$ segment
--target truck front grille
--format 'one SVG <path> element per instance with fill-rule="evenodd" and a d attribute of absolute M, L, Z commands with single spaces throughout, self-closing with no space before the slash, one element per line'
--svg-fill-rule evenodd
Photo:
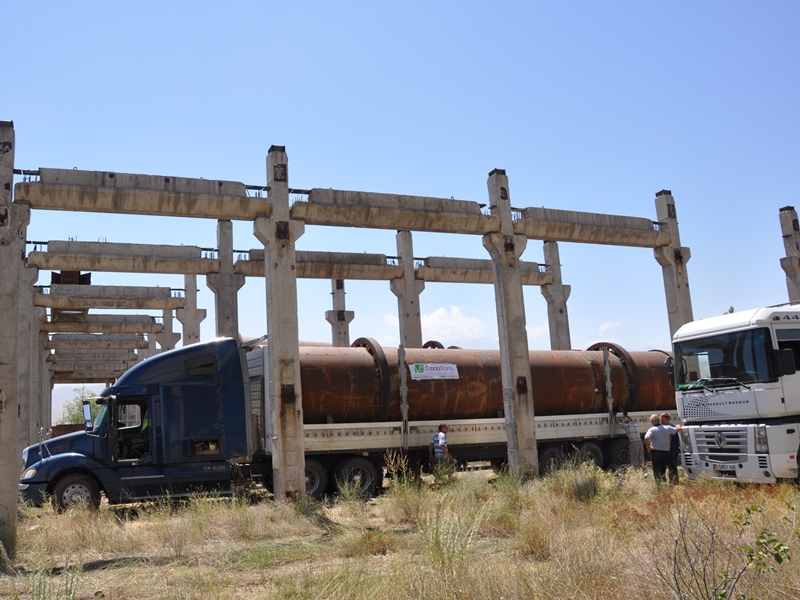
<path fill-rule="evenodd" d="M 707 426 L 695 428 L 695 441 L 698 453 L 703 454 L 713 454 L 717 460 L 723 459 L 727 456 L 732 459 L 734 455 L 747 455 L 747 428 L 728 426 Z"/>

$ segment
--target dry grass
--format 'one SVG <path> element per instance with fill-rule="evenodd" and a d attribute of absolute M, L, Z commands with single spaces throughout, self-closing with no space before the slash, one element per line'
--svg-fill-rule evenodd
<path fill-rule="evenodd" d="M 95 514 L 77 511 L 58 516 L 48 509 L 25 509 L 20 517 L 15 575 L 0 577 L 0 597 L 44 600 L 70 598 L 130 600 L 144 598 L 347 598 L 416 599 L 421 597 L 452 598 L 716 598 L 800 598 L 800 567 L 793 561 L 776 562 L 774 554 L 794 554 L 800 519 L 800 493 L 792 484 L 764 487 L 685 481 L 675 488 L 657 490 L 651 478 L 636 471 L 610 474 L 585 465 L 571 465 L 547 478 L 524 483 L 506 473 L 491 480 L 482 473 L 461 473 L 451 481 L 419 483 L 398 475 L 383 496 L 366 502 L 347 494 L 326 504 L 307 500 L 297 505 L 259 501 L 200 499 L 178 506 L 167 503 L 124 509 L 104 507 Z"/>

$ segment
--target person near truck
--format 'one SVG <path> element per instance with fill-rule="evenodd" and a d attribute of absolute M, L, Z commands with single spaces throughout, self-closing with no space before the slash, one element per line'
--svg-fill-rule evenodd
<path fill-rule="evenodd" d="M 622 412 L 623 417 L 621 422 L 615 414 L 615 423 L 626 431 L 627 436 L 629 443 L 630 464 L 636 468 L 643 468 L 645 463 L 644 452 L 644 448 L 639 430 L 638 423 L 628 415 L 627 411 Z"/>
<path fill-rule="evenodd" d="M 674 484 L 678 482 L 678 464 L 680 453 L 680 449 L 679 440 L 677 435 L 672 435 L 670 438 L 670 443 L 668 467 L 670 482 Z M 660 422 L 665 427 L 671 427 L 676 429 L 674 425 L 671 424 L 671 416 L 669 412 L 665 412 L 660 415 Z"/>
<path fill-rule="evenodd" d="M 434 436 L 429 446 L 429 452 L 432 467 L 453 462 L 455 459 L 450 453 L 447 446 L 447 432 L 450 430 L 446 424 L 440 424 L 437 432 Z"/>
<path fill-rule="evenodd" d="M 666 427 L 661 424 L 661 417 L 657 414 L 653 414 L 650 418 L 651 426 L 645 434 L 645 440 L 650 454 L 655 482 L 659 484 L 664 482 L 667 469 L 669 464 L 670 446 L 672 436 L 676 435 L 681 426 L 672 426 Z M 677 480 L 673 480 L 671 475 L 671 483 L 677 483 Z"/>

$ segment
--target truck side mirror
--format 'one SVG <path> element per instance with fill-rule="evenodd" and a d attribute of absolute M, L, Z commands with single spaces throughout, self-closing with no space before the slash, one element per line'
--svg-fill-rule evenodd
<path fill-rule="evenodd" d="M 85 431 L 92 431 L 93 429 L 92 414 L 91 409 L 90 400 L 84 400 L 82 404 L 83 409 L 83 413 L 85 424 Z"/>
<path fill-rule="evenodd" d="M 784 375 L 792 375 L 796 373 L 796 367 L 793 350 L 789 348 L 785 348 L 780 351 L 780 364 Z"/>
<path fill-rule="evenodd" d="M 667 356 L 664 362 L 667 366 L 668 370 L 668 374 L 670 387 L 675 387 L 674 380 L 674 374 L 675 376 L 674 367 L 674 362 L 673 357 Z"/>

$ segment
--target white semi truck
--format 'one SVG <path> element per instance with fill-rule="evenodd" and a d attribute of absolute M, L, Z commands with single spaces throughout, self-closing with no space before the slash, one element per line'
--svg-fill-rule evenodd
<path fill-rule="evenodd" d="M 782 305 L 732 313 L 688 323 L 680 328 L 673 337 L 675 386 L 677 410 L 685 426 L 680 430 L 683 465 L 690 479 L 706 476 L 750 482 L 771 483 L 781 479 L 797 479 L 800 450 L 800 341 L 800 306 Z"/>

